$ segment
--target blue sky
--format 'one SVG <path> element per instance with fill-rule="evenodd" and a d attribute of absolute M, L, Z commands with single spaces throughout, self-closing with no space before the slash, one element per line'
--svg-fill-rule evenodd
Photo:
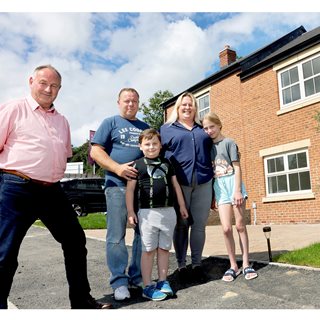
<path fill-rule="evenodd" d="M 123 86 L 134 86 L 140 93 L 142 102 L 146 102 L 158 90 L 170 90 L 173 94 L 177 94 L 218 70 L 218 55 L 227 43 L 236 51 L 238 56 L 245 56 L 275 40 L 301 25 L 310 30 L 320 25 L 320 13 L 280 12 L 271 11 L 259 12 L 222 11 L 195 9 L 187 13 L 164 10 L 161 12 L 153 11 L 148 7 L 132 9 L 131 2 L 125 7 L 121 6 L 99 12 L 94 6 L 91 12 L 85 8 L 76 13 L 69 9 L 53 12 L 42 13 L 43 8 L 19 7 L 19 10 L 3 7 L 0 13 L 0 63 L 1 67 L 0 80 L 0 103 L 25 95 L 29 92 L 28 79 L 33 70 L 37 65 L 49 63 L 55 66 L 63 76 L 62 88 L 56 102 L 57 109 L 67 117 L 71 125 L 72 143 L 76 146 L 83 144 L 89 136 L 89 130 L 95 130 L 103 119 L 118 112 L 116 101 L 117 94 Z"/>

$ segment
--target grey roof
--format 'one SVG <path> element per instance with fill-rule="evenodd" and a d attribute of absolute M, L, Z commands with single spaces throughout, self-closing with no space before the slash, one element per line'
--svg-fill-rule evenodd
<path fill-rule="evenodd" d="M 315 45 L 320 42 L 320 26 L 310 31 L 303 33 L 299 36 L 291 41 L 285 44 L 278 49 L 271 53 L 249 68 L 247 69 L 243 69 L 240 75 L 240 79 L 244 79 L 262 70 L 271 66 L 280 61 L 307 49 Z"/>

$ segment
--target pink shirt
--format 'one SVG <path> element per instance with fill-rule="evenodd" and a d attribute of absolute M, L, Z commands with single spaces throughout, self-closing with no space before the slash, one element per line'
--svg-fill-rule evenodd
<path fill-rule="evenodd" d="M 0 169 L 8 169 L 18 171 L 34 179 L 50 182 L 56 182 L 63 178 L 66 166 L 67 158 L 72 156 L 70 129 L 68 122 L 65 117 L 58 113 L 54 107 L 47 111 L 43 110 L 33 98 L 30 96 L 23 99 L 10 102 L 0 106 Z"/>

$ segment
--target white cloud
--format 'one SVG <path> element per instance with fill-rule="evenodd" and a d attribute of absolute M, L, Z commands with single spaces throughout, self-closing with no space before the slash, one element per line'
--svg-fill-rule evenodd
<path fill-rule="evenodd" d="M 136 86 L 141 92 L 142 97 L 145 99 L 149 98 L 155 91 L 168 89 L 176 93 L 184 87 L 189 86 L 196 81 L 200 80 L 203 75 L 210 65 L 212 57 L 207 53 L 209 49 L 206 42 L 206 34 L 190 20 L 186 19 L 175 22 L 166 22 L 161 14 L 142 14 L 137 20 L 135 26 L 125 30 L 121 30 L 114 33 L 110 43 L 110 50 L 107 54 L 116 59 L 120 57 L 129 61 L 115 72 L 115 78 L 125 79 L 127 85 Z"/>
<path fill-rule="evenodd" d="M 245 55 L 271 42 L 302 24 L 309 30 L 318 26 L 320 13 L 297 14 L 275 13 L 244 13 L 232 15 L 212 14 L 212 21 L 206 28 L 200 28 L 193 20 L 196 16 L 191 13 L 185 15 L 181 13 L 177 15 L 156 13 L 133 14 L 103 13 L 94 14 L 86 13 L 14 13 L 0 15 L 0 63 L 1 67 L 0 80 L 0 103 L 28 93 L 28 77 L 36 66 L 45 63 L 51 63 L 60 71 L 63 77 L 62 88 L 56 102 L 57 109 L 69 119 L 72 132 L 72 143 L 77 146 L 83 144 L 88 138 L 90 128 L 94 131 L 105 117 L 118 113 L 117 102 L 117 94 L 123 86 L 133 86 L 141 93 L 141 102 L 146 102 L 156 91 L 168 89 L 176 94 L 205 78 L 212 66 L 217 64 L 219 51 L 227 44 L 233 45 L 239 55 Z"/>
<path fill-rule="evenodd" d="M 93 27 L 90 20 L 90 14 L 86 13 L 69 13 L 61 14 L 57 13 L 39 14 L 28 14 L 27 16 L 30 36 L 35 37 L 37 41 L 36 45 L 38 50 L 43 50 L 44 48 L 46 52 L 54 53 L 57 55 L 65 55 L 78 50 L 85 50 L 90 42 L 90 38 Z"/>

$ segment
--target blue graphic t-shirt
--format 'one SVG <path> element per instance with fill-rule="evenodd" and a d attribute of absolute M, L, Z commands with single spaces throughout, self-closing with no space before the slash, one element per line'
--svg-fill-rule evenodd
<path fill-rule="evenodd" d="M 110 157 L 115 161 L 121 164 L 133 161 L 143 156 L 142 152 L 140 151 L 138 139 L 141 132 L 150 126 L 140 120 L 129 120 L 124 118 L 119 115 L 115 116 L 111 117 L 104 120 L 96 132 L 91 142 L 93 144 L 97 144 L 102 146 Z M 115 186 L 126 186 L 126 180 L 118 176 L 112 172 L 106 171 L 106 187 Z"/>

